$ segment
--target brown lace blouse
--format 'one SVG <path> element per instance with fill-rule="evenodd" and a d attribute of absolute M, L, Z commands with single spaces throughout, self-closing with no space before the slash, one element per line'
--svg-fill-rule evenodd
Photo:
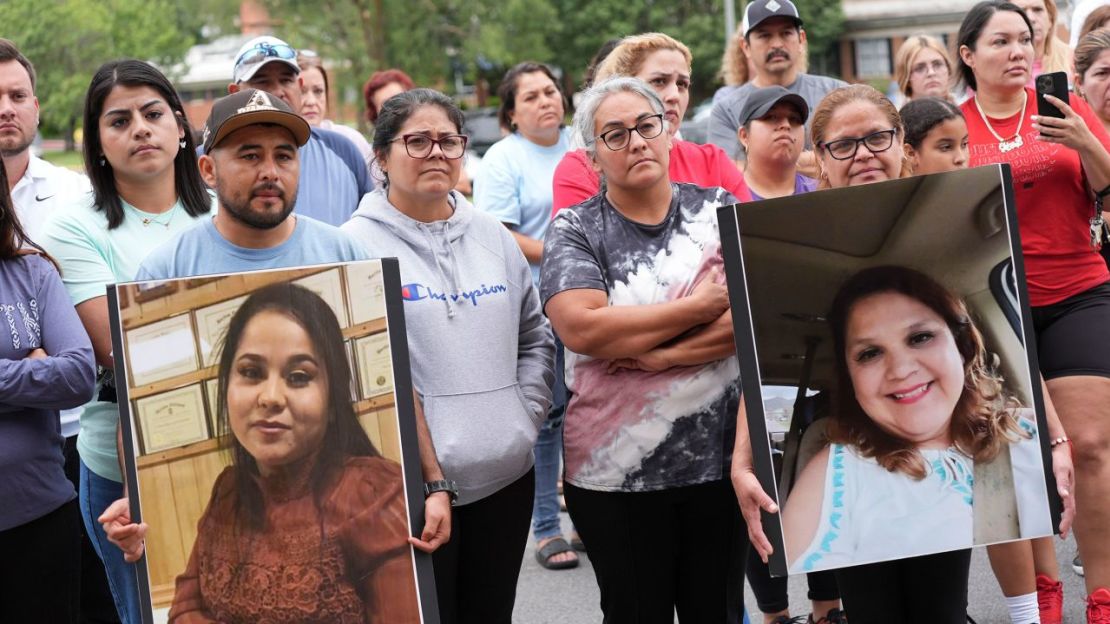
<path fill-rule="evenodd" d="M 382 458 L 359 457 L 347 459 L 340 477 L 322 499 L 322 514 L 317 510 L 305 476 L 299 484 L 259 478 L 265 509 L 265 531 L 237 533 L 232 521 L 237 502 L 231 466 L 223 471 L 214 485 L 212 498 L 198 525 L 198 535 L 185 572 L 176 579 L 175 593 L 169 616 L 170 624 L 210 623 L 317 623 L 416 624 L 420 622 L 401 474 L 399 465 Z"/>

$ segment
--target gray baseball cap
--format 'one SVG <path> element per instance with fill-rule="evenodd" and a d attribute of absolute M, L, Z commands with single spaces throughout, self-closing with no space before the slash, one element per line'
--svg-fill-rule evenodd
<path fill-rule="evenodd" d="M 803 98 L 781 86 L 776 85 L 768 87 L 757 89 L 749 95 L 741 111 L 739 119 L 741 125 L 747 125 L 750 121 L 761 118 L 768 114 L 773 107 L 781 102 L 793 105 L 801 115 L 803 123 L 808 119 L 809 109 L 807 104 Z"/>

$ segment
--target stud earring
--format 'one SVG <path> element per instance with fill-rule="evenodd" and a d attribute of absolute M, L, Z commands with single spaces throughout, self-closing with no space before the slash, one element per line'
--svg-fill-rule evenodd
<path fill-rule="evenodd" d="M 99 159 L 99 163 L 101 167 L 106 166 L 107 162 L 105 156 L 101 155 Z"/>
<path fill-rule="evenodd" d="M 186 141 L 183 137 L 179 142 L 179 146 L 183 149 L 186 148 Z"/>

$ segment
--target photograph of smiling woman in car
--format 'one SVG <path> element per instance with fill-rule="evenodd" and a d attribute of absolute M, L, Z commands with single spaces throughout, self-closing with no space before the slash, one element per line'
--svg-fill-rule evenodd
<path fill-rule="evenodd" d="M 789 569 L 792 573 L 833 568 L 970 547 L 975 543 L 975 524 L 980 520 L 973 505 L 977 464 L 1008 454 L 1016 476 L 1023 471 L 1040 473 L 1041 458 L 1033 409 L 1023 409 L 990 366 L 984 341 L 962 301 L 934 279 L 918 271 L 900 266 L 875 266 L 857 272 L 838 289 L 827 318 L 833 338 L 835 382 L 826 434 L 829 443 L 804 466 L 783 509 L 783 525 Z M 1021 534 L 1050 531 L 1042 478 L 1014 479 L 1031 487 L 1015 489 Z"/>

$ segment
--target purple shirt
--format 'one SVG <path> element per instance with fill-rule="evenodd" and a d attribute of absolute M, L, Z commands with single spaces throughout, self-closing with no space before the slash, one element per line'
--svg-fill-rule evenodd
<path fill-rule="evenodd" d="M 794 195 L 807 193 L 816 190 L 817 182 L 816 180 L 803 175 L 799 173 L 795 173 L 795 182 Z M 749 185 L 749 190 L 753 201 L 759 201 L 765 198 L 758 196 L 754 188 Z"/>
<path fill-rule="evenodd" d="M 58 410 L 81 406 L 92 398 L 96 371 L 91 343 L 53 265 L 38 254 L 0 260 L 0 502 L 0 531 L 23 525 L 53 511 L 77 495 L 63 472 L 63 445 Z M 48 354 L 45 358 L 27 359 L 27 355 L 39 347 Z"/>

